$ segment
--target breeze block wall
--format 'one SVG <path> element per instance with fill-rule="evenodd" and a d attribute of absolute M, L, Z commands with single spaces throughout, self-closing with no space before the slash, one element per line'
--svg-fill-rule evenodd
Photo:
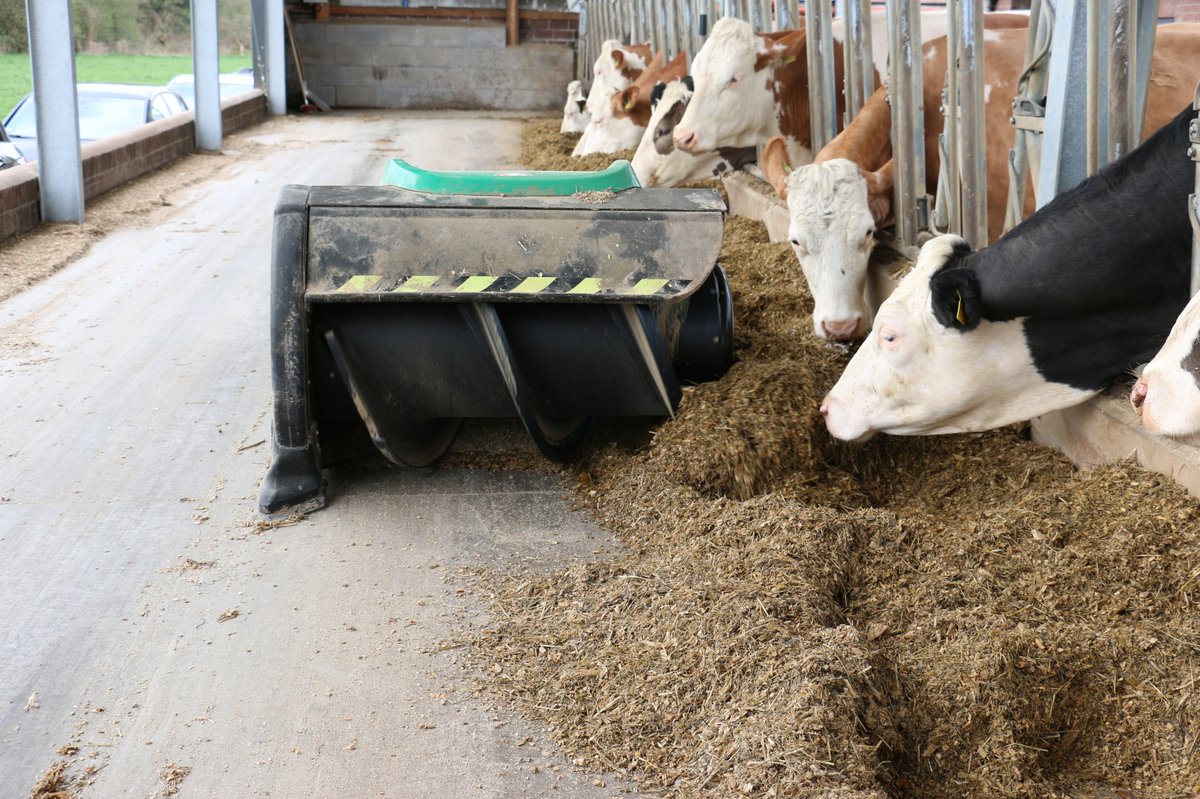
<path fill-rule="evenodd" d="M 554 110 L 562 107 L 566 84 L 573 78 L 575 30 L 566 19 L 524 19 L 527 43 L 507 48 L 505 25 L 489 21 L 425 20 L 374 18 L 334 19 L 326 20 L 295 20 L 297 44 L 308 88 L 333 107 L 352 108 L 520 110 Z"/>

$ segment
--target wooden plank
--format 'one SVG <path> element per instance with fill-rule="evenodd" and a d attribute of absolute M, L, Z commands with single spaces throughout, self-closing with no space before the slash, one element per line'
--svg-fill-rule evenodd
<path fill-rule="evenodd" d="M 496 8 L 421 8 L 343 6 L 330 7 L 330 16 L 335 17 L 383 17 L 406 18 L 440 18 L 502 21 L 507 18 L 507 10 Z M 530 10 L 519 10 L 520 17 L 525 19 L 578 20 L 578 13 L 572 12 Z"/>
<path fill-rule="evenodd" d="M 518 0 L 507 0 L 506 7 L 507 46 L 511 47 L 519 45 L 519 25 L 520 13 Z"/>

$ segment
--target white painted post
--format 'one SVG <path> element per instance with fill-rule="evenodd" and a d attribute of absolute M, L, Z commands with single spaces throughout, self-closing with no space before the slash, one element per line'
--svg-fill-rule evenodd
<path fill-rule="evenodd" d="M 284 7 L 284 0 L 267 0 L 265 11 L 266 15 L 266 34 L 265 38 L 267 79 L 266 88 L 269 110 L 272 115 L 286 115 L 286 61 Z"/>
<path fill-rule="evenodd" d="M 71 9 L 69 0 L 26 0 L 26 9 L 39 151 L 37 160 L 38 166 L 41 218 L 43 222 L 84 222 L 84 189 L 80 145 Z"/>
<path fill-rule="evenodd" d="M 191 0 L 192 47 L 195 95 L 195 139 L 198 150 L 220 151 L 223 133 L 220 104 L 219 81 L 219 50 L 217 0 Z"/>

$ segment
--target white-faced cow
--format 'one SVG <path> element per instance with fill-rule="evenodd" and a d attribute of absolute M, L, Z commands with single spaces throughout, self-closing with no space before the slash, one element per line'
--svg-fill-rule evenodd
<path fill-rule="evenodd" d="M 602 44 L 600 53 L 593 66 L 593 80 L 585 102 L 585 110 L 590 118 L 572 154 L 581 155 L 590 151 L 590 140 L 594 130 L 596 117 L 603 107 L 608 105 L 613 95 L 623 90 L 632 84 L 652 60 L 652 48 L 650 44 L 625 45 L 616 40 L 607 40 Z"/>
<path fill-rule="evenodd" d="M 1145 367 L 1131 391 L 1130 401 L 1145 427 L 1154 433 L 1189 440 L 1195 443 L 1200 434 L 1200 294 L 1196 294 L 1188 304 L 1173 327 L 1163 347 Z"/>
<path fill-rule="evenodd" d="M 638 180 L 643 187 L 673 186 L 723 175 L 754 162 L 757 156 L 757 148 L 720 148 L 715 152 L 692 155 L 675 148 L 672 137 L 675 126 L 683 114 L 692 94 L 692 83 L 690 75 L 678 80 L 656 84 L 651 95 L 651 116 L 631 163 Z"/>
<path fill-rule="evenodd" d="M 892 217 L 893 169 L 890 135 L 891 115 L 885 88 L 880 88 L 870 97 L 852 123 L 819 152 L 815 163 L 791 169 L 782 137 L 774 137 L 763 150 L 760 169 L 789 207 L 789 236 L 814 300 L 813 324 L 815 334 L 841 341 L 861 337 L 869 326 L 872 311 L 890 292 L 890 277 L 877 281 L 879 296 L 868 296 L 868 260 L 875 243 L 875 228 L 886 223 Z"/>
<path fill-rule="evenodd" d="M 562 122 L 560 126 L 560 132 L 566 133 L 571 132 L 583 132 L 590 120 L 590 114 L 585 110 L 586 100 L 583 90 L 582 81 L 574 80 L 567 85 L 567 95 Z"/>
<path fill-rule="evenodd" d="M 715 151 L 719 147 L 763 146 L 774 136 L 783 135 L 793 164 L 808 164 L 813 158 L 810 126 L 806 36 L 803 29 L 755 34 L 747 23 L 733 18 L 720 19 L 691 65 L 696 91 L 673 136 L 678 147 L 693 154 Z M 875 72 L 873 85 L 878 86 L 886 70 L 888 31 L 885 10 L 875 10 L 870 17 Z M 922 42 L 945 35 L 947 29 L 944 11 L 921 12 Z M 842 86 L 842 25 L 837 19 L 833 24 L 835 85 Z M 844 108 L 843 93 L 836 91 L 837 119 L 841 120 Z"/>
<path fill-rule="evenodd" d="M 1187 300 L 1190 268 L 1190 227 L 1185 206 L 1194 173 L 1186 153 L 1192 109 L 1188 107 L 1133 152 L 1056 198 L 989 247 L 973 252 L 959 237 L 941 236 L 923 246 L 916 266 L 879 309 L 873 329 L 820 407 L 829 431 L 835 438 L 860 441 L 875 433 L 930 434 L 984 430 L 1024 420 L 1080 402 L 1147 360 L 1159 349 Z"/>
<path fill-rule="evenodd" d="M 687 51 L 682 51 L 669 63 L 663 64 L 662 53 L 657 54 L 630 86 L 612 95 L 609 102 L 598 106 L 584 138 L 577 145 L 572 155 L 581 156 L 596 153 L 611 153 L 637 147 L 647 126 L 651 113 L 651 97 L 653 88 L 658 82 L 674 80 L 683 77 L 687 71 Z"/>

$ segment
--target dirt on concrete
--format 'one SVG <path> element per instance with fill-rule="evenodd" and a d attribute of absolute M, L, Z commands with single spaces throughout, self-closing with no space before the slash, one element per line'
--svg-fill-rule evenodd
<path fill-rule="evenodd" d="M 471 658 L 495 695 L 550 725 L 562 746 L 588 764 L 630 775 L 646 790 L 674 797 L 748 796 L 859 799 L 1133 799 L 1199 795 L 1197 680 L 1200 676 L 1200 505 L 1168 479 L 1124 462 L 1078 473 L 1060 455 L 1031 442 L 1024 424 L 985 433 L 930 437 L 879 437 L 864 445 L 844 445 L 828 437 L 816 408 L 852 353 L 814 338 L 808 330 L 811 299 L 787 245 L 770 245 L 760 223 L 731 217 L 721 258 L 734 292 L 737 362 L 724 379 L 686 389 L 677 418 L 659 425 L 646 446 L 611 443 L 564 474 L 575 484 L 575 500 L 628 547 L 627 554 L 541 576 L 497 572 L 489 575 L 496 623 L 474 641 Z"/>

